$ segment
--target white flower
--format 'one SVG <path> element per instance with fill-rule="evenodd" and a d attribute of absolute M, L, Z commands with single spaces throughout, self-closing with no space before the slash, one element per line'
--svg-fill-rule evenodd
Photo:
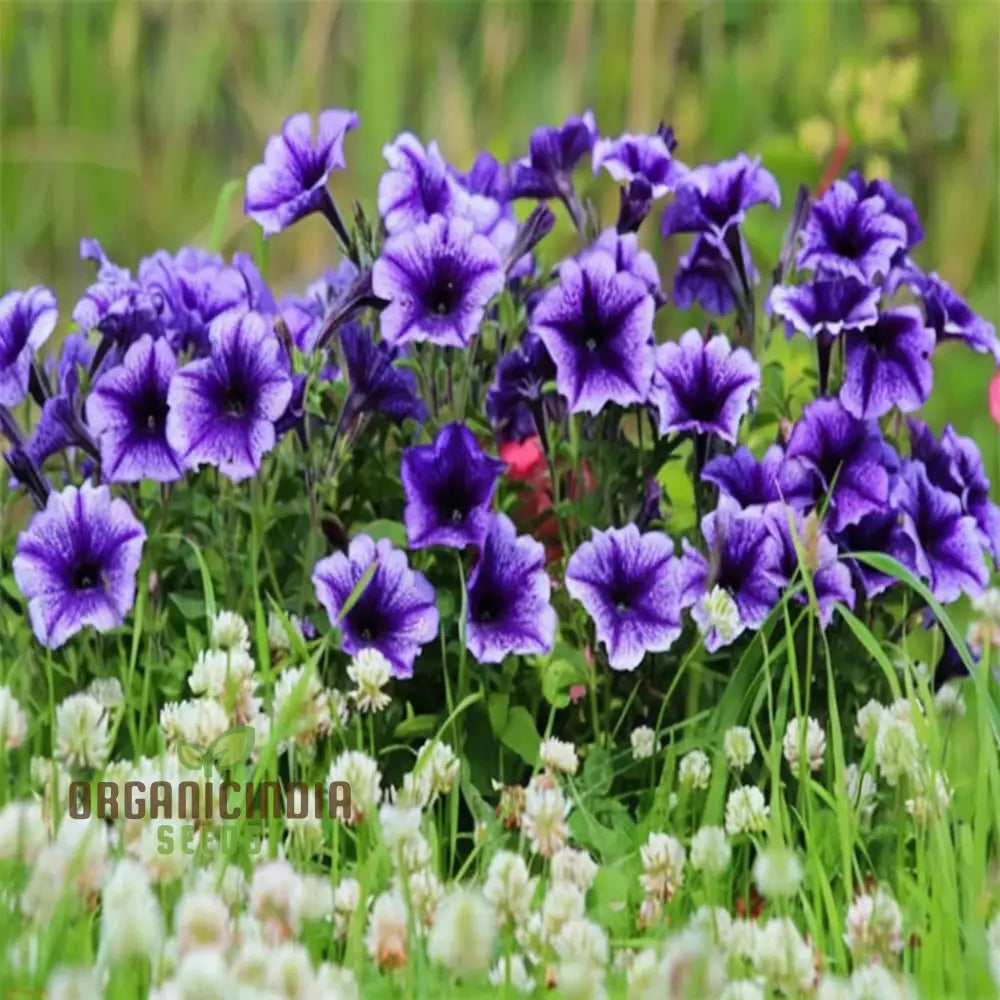
<path fill-rule="evenodd" d="M 718 636 L 721 645 L 727 645 L 743 632 L 744 627 L 735 599 L 724 589 L 716 584 L 711 591 L 699 599 L 696 620 L 703 635 L 709 635 L 714 632 Z"/>
<path fill-rule="evenodd" d="M 952 792 L 945 773 L 938 771 L 931 771 L 923 767 L 919 767 L 912 772 L 915 795 L 905 801 L 905 809 L 919 822 L 925 822 L 943 815 L 951 804 Z"/>
<path fill-rule="evenodd" d="M 181 844 L 190 821 L 176 818 L 141 824 L 139 831 L 138 838 L 130 844 L 130 853 L 140 862 L 152 883 L 157 884 L 169 883 L 181 877 L 192 864 L 193 856 L 182 849 Z M 166 852 L 161 852 L 160 831 L 163 826 L 170 829 L 173 849 Z M 192 843 L 198 844 L 198 833 Z"/>
<path fill-rule="evenodd" d="M 886 958 L 901 951 L 903 947 L 902 926 L 902 914 L 896 901 L 882 888 L 877 888 L 874 892 L 861 894 L 851 904 L 847 913 L 844 939 L 856 963 L 872 957 Z"/>
<path fill-rule="evenodd" d="M 535 991 L 536 984 L 534 979 L 528 971 L 525 961 L 520 955 L 514 954 L 502 957 L 490 972 L 488 978 L 491 985 L 495 987 L 504 988 L 509 983 L 512 988 L 521 993 L 530 994 Z"/>
<path fill-rule="evenodd" d="M 640 877 L 640 883 L 646 895 L 661 900 L 669 900 L 677 889 L 683 885 L 684 877 L 685 849 L 677 839 L 665 833 L 652 832 L 645 843 L 640 849 L 643 873 Z"/>
<path fill-rule="evenodd" d="M 682 998 L 708 998 L 718 996 L 726 981 L 724 963 L 719 961 L 718 946 L 712 937 L 693 928 L 688 928 L 668 939 L 662 960 L 663 980 L 668 986 L 667 996 Z"/>
<path fill-rule="evenodd" d="M 174 922 L 179 954 L 203 948 L 214 949 L 224 953 L 232 940 L 232 928 L 229 910 L 224 901 L 216 894 L 208 891 L 187 892 L 179 901 L 174 916 Z"/>
<path fill-rule="evenodd" d="M 550 857 L 567 841 L 568 833 L 566 822 L 571 806 L 564 796 L 560 788 L 536 777 L 529 784 L 525 792 L 525 799 L 521 822 L 522 831 L 528 838 L 533 852 L 543 857 Z"/>
<path fill-rule="evenodd" d="M 407 959 L 407 913 L 403 899 L 398 891 L 384 892 L 377 897 L 371 911 L 365 940 L 368 956 L 382 968 L 398 968 L 405 964 Z"/>
<path fill-rule="evenodd" d="M 355 689 L 350 695 L 362 713 L 379 713 L 391 703 L 391 697 L 382 690 L 391 679 L 391 665 L 385 656 L 376 648 L 364 648 L 356 654 L 347 668 L 348 676 L 355 685 Z"/>
<path fill-rule="evenodd" d="M 728 796 L 725 813 L 725 828 L 728 835 L 733 836 L 740 834 L 760 832 L 765 828 L 769 814 L 769 808 L 760 789 L 755 786 L 744 785 L 734 789 Z"/>
<path fill-rule="evenodd" d="M 881 703 L 874 699 L 870 699 L 857 713 L 855 728 L 855 733 L 862 741 L 867 742 L 876 734 L 880 720 L 886 709 Z"/>
<path fill-rule="evenodd" d="M 794 996 L 811 988 L 816 975 L 812 950 L 802 938 L 795 926 L 788 917 L 769 919 L 761 928 L 757 937 L 753 960 L 756 970 L 772 988 L 788 995 Z"/>
<path fill-rule="evenodd" d="M 302 893 L 300 911 L 301 919 L 315 921 L 331 919 L 334 911 L 334 888 L 328 876 L 317 874 L 307 873 L 299 876 L 302 886 Z"/>
<path fill-rule="evenodd" d="M 731 848 L 725 832 L 720 826 L 703 826 L 695 833 L 692 839 L 690 849 L 690 859 L 692 867 L 697 871 L 701 871 L 708 875 L 719 875 L 729 866 L 731 855 Z"/>
<path fill-rule="evenodd" d="M 726 730 L 723 741 L 723 749 L 731 769 L 738 772 L 750 764 L 756 754 L 756 749 L 750 728 L 738 726 Z"/>
<path fill-rule="evenodd" d="M 375 809 L 380 797 L 381 774 L 375 761 L 365 753 L 358 751 L 344 751 L 332 762 L 328 775 L 327 783 L 346 782 L 350 785 L 351 795 L 352 821 L 356 823 Z"/>
<path fill-rule="evenodd" d="M 845 774 L 846 795 L 849 803 L 856 809 L 863 819 L 869 821 L 877 805 L 877 784 L 873 776 L 867 772 L 861 773 L 856 762 L 847 766 Z"/>
<path fill-rule="evenodd" d="M 822 765 L 826 747 L 825 733 L 817 720 L 810 716 L 806 721 L 793 719 L 788 722 L 783 739 L 783 751 L 785 758 L 796 774 L 803 765 L 815 773 Z"/>
<path fill-rule="evenodd" d="M 828 974 L 824 974 L 819 979 L 815 995 L 815 1000 L 853 1000 L 853 994 L 849 980 Z"/>
<path fill-rule="evenodd" d="M 8 860 L 19 859 L 29 864 L 36 858 L 39 851 L 47 839 L 46 826 L 40 802 L 34 800 L 27 799 L 13 801 L 0 808 L 0 860 Z"/>
<path fill-rule="evenodd" d="M 550 943 L 559 957 L 565 961 L 579 960 L 588 962 L 598 967 L 603 967 L 607 964 L 609 948 L 606 934 L 598 925 L 587 919 L 578 917 L 565 921 Z"/>
<path fill-rule="evenodd" d="M 851 1000 L 908 1000 L 912 995 L 904 983 L 885 967 L 876 963 L 855 969 L 850 978 L 851 992 Z"/>
<path fill-rule="evenodd" d="M 308 949 L 304 945 L 297 942 L 285 942 L 270 952 L 268 963 L 268 984 L 271 990 L 287 1000 L 312 1000 L 318 993 L 315 974 Z"/>
<path fill-rule="evenodd" d="M 647 726 L 640 726 L 631 731 L 630 738 L 633 760 L 641 760 L 651 758 L 656 752 L 658 748 L 658 742 L 654 730 Z"/>
<path fill-rule="evenodd" d="M 23 744 L 27 731 L 27 719 L 20 705 L 7 686 L 0 686 L 0 748 L 13 749 L 19 747 Z"/>
<path fill-rule="evenodd" d="M 797 891 L 803 876 L 802 864 L 794 852 L 784 847 L 773 847 L 760 852 L 754 862 L 753 875 L 756 886 L 763 896 L 770 898 L 793 896 Z"/>
<path fill-rule="evenodd" d="M 334 933 L 340 940 L 346 937 L 352 920 L 360 905 L 361 897 L 361 885 L 355 878 L 345 877 L 338 884 L 334 891 L 333 904 L 333 915 Z"/>
<path fill-rule="evenodd" d="M 429 805 L 436 797 L 450 793 L 460 773 L 460 762 L 451 746 L 438 740 L 431 740 L 424 743 L 418 751 L 413 773 L 425 797 L 418 805 Z"/>
<path fill-rule="evenodd" d="M 646 948 L 631 958 L 627 971 L 627 996 L 639 1000 L 660 1000 L 669 994 L 670 985 L 666 982 L 664 969 L 659 956 L 652 949 Z"/>
<path fill-rule="evenodd" d="M 539 749 L 540 762 L 549 772 L 557 773 L 576 774 L 579 762 L 575 747 L 572 743 L 554 738 L 549 738 L 541 742 Z"/>
<path fill-rule="evenodd" d="M 288 861 L 280 859 L 260 863 L 252 873 L 249 891 L 249 912 L 264 925 L 266 938 L 275 941 L 284 940 L 298 933 L 302 913 L 303 897 L 303 886 L 300 878 Z"/>
<path fill-rule="evenodd" d="M 720 996 L 720 1000 L 765 1000 L 765 995 L 763 987 L 757 981 L 744 979 L 742 980 L 734 980 L 728 983 Z"/>
<path fill-rule="evenodd" d="M 987 619 L 995 624 L 1000 625 L 1000 588 L 990 588 L 972 598 L 971 603 L 973 608 L 982 618 Z"/>
<path fill-rule="evenodd" d="M 57 755 L 60 761 L 70 767 L 99 768 L 106 762 L 108 753 L 108 715 L 103 706 L 89 694 L 77 693 L 66 698 L 56 709 L 56 733 Z"/>
<path fill-rule="evenodd" d="M 481 892 L 466 888 L 456 888 L 446 895 L 439 905 L 435 919 L 427 940 L 427 954 L 431 960 L 460 975 L 472 975 L 486 971 L 490 966 L 495 935 L 495 922 L 491 907 Z"/>
<path fill-rule="evenodd" d="M 1000 991 L 1000 912 L 998 912 L 987 927 L 986 933 L 990 970 L 995 985 Z"/>
<path fill-rule="evenodd" d="M 361 1000 L 361 995 L 358 984 L 353 974 L 349 969 L 325 962 L 318 967 L 316 978 L 316 984 L 319 991 L 318 996 L 325 1000 Z"/>
<path fill-rule="evenodd" d="M 440 881 L 431 869 L 425 865 L 410 869 L 406 881 L 410 907 L 414 914 L 415 919 L 426 926 L 430 926 L 435 922 L 437 910 L 443 891 Z M 399 885 L 397 877 L 395 884 Z"/>
<path fill-rule="evenodd" d="M 561 1000 L 606 1000 L 607 995 L 604 982 L 604 969 L 595 968 L 592 963 L 581 960 L 571 960 L 559 964 L 555 973 L 555 981 L 558 987 L 558 994 Z"/>
<path fill-rule="evenodd" d="M 935 696 L 935 702 L 938 713 L 944 718 L 956 719 L 965 716 L 966 707 L 961 687 L 956 683 L 950 682 L 944 684 L 937 692 Z"/>
<path fill-rule="evenodd" d="M 45 1000 L 94 1000 L 104 994 L 100 984 L 97 970 L 91 967 L 62 965 L 55 968 L 48 981 L 45 993 Z"/>
<path fill-rule="evenodd" d="M 50 920 L 59 901 L 65 892 L 75 893 L 81 899 L 92 900 L 97 894 L 106 875 L 108 856 L 108 828 L 96 819 L 78 820 L 64 817 L 53 841 L 42 841 L 33 865 L 30 878 L 21 896 L 21 908 L 25 915 L 40 923 Z"/>
<path fill-rule="evenodd" d="M 699 907 L 691 917 L 690 926 L 700 933 L 709 937 L 718 944 L 722 944 L 729 939 L 733 920 L 726 909 L 720 906 L 713 906 L 705 904 Z"/>
<path fill-rule="evenodd" d="M 196 660 L 188 680 L 190 689 L 194 694 L 217 700 L 225 710 L 241 723 L 246 722 L 259 709 L 259 701 L 254 698 L 256 683 L 254 675 L 255 664 L 247 649 L 237 648 L 202 651 Z"/>
<path fill-rule="evenodd" d="M 107 677 L 105 678 L 94 678 L 86 690 L 95 700 L 105 708 L 110 710 L 116 708 L 124 702 L 124 694 L 121 683 L 117 677 Z"/>
<path fill-rule="evenodd" d="M 211 629 L 211 644 L 214 649 L 225 651 L 248 651 L 250 646 L 250 639 L 248 623 L 239 615 L 230 611 L 220 611 L 214 618 Z"/>
<path fill-rule="evenodd" d="M 679 783 L 695 789 L 704 789 L 708 787 L 711 776 L 711 764 L 707 754 L 699 750 L 695 750 L 688 753 L 680 760 L 678 773 Z"/>
<path fill-rule="evenodd" d="M 418 807 L 398 806 L 385 802 L 380 808 L 379 815 L 383 841 L 393 856 L 394 861 L 398 860 L 400 850 L 421 835 L 421 812 Z"/>
<path fill-rule="evenodd" d="M 516 927 L 525 920 L 530 909 L 536 886 L 537 879 L 531 877 L 527 866 L 522 856 L 509 851 L 498 851 L 492 858 L 488 867 L 483 890 L 485 898 L 493 907 L 501 923 L 505 923 L 509 919 Z"/>
<path fill-rule="evenodd" d="M 542 903 L 540 935 L 547 942 L 552 940 L 566 922 L 583 916 L 585 911 L 585 901 L 583 893 L 575 886 L 567 882 L 551 884 Z"/>
<path fill-rule="evenodd" d="M 158 901 L 143 870 L 134 860 L 123 859 L 117 862 L 104 887 L 101 907 L 99 960 L 114 964 L 125 961 L 135 956 L 145 956 L 153 960 L 161 947 L 163 937 L 162 916 Z"/>
<path fill-rule="evenodd" d="M 598 871 L 598 867 L 589 854 L 585 851 L 566 846 L 557 850 L 550 860 L 550 874 L 553 882 L 570 882 L 585 893 L 590 889 Z"/>
<path fill-rule="evenodd" d="M 182 702 L 170 702 L 163 705 L 160 712 L 159 723 L 168 747 L 172 747 L 182 742 L 191 743 L 204 747 L 209 745 L 232 725 L 221 703 L 210 698 L 199 698 Z"/>
<path fill-rule="evenodd" d="M 921 756 L 920 743 L 915 729 L 911 721 L 900 717 L 891 711 L 886 711 L 879 719 L 875 739 L 875 747 L 874 751 L 876 764 L 885 782 L 891 787 L 895 787 L 900 779 L 914 770 Z"/>
<path fill-rule="evenodd" d="M 330 698 L 314 671 L 301 666 L 287 668 L 281 672 L 274 686 L 274 717 L 294 726 L 292 741 L 298 745 L 308 747 L 314 746 L 317 739 L 329 731 L 332 723 Z"/>

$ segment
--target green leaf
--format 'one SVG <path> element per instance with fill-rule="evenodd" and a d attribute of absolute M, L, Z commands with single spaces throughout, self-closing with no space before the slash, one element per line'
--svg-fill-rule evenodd
<path fill-rule="evenodd" d="M 510 697 L 509 693 L 503 692 L 495 692 L 489 696 L 487 705 L 491 729 L 494 735 L 500 735 L 504 730 L 508 716 Z"/>
<path fill-rule="evenodd" d="M 207 751 L 196 744 L 185 742 L 179 742 L 177 748 L 178 760 L 183 767 L 190 770 L 201 770 L 204 758 L 207 756 Z"/>
<path fill-rule="evenodd" d="M 420 715 L 413 715 L 399 723 L 395 728 L 393 734 L 395 738 L 407 740 L 430 736 L 436 729 L 438 717 L 432 714 L 422 714 Z"/>
<path fill-rule="evenodd" d="M 367 534 L 376 541 L 383 538 L 389 539 L 395 547 L 403 549 L 407 548 L 408 542 L 405 526 L 399 522 L 386 519 L 377 519 L 359 528 L 359 532 Z"/>
<path fill-rule="evenodd" d="M 530 713 L 522 706 L 515 706 L 508 714 L 507 721 L 500 738 L 501 742 L 511 750 L 516 753 L 530 766 L 534 766 L 538 760 L 541 738 L 534 719 Z"/>
<path fill-rule="evenodd" d="M 542 692 L 546 700 L 556 708 L 564 708 L 570 703 L 569 688 L 575 685 L 586 685 L 591 678 L 585 664 L 575 663 L 562 658 L 549 661 L 542 669 Z"/>
<path fill-rule="evenodd" d="M 226 220 L 233 197 L 242 189 L 244 182 L 242 178 L 233 178 L 226 182 L 223 186 L 218 197 L 214 211 L 211 229 L 207 247 L 210 252 L 216 252 L 221 248 Z"/>
<path fill-rule="evenodd" d="M 229 768 L 244 762 L 249 758 L 253 748 L 255 736 L 255 730 L 250 726 L 243 725 L 234 727 L 222 733 L 212 744 L 209 751 L 219 768 Z"/>
<path fill-rule="evenodd" d="M 593 901 L 592 914 L 614 937 L 626 937 L 632 928 L 628 903 L 632 881 L 627 874 L 618 868 L 603 866 L 597 871 L 591 891 Z"/>
<path fill-rule="evenodd" d="M 613 761 L 611 753 L 608 749 L 597 745 L 593 745 L 588 748 L 579 783 L 581 793 L 590 796 L 605 796 L 611 789 L 614 773 Z"/>

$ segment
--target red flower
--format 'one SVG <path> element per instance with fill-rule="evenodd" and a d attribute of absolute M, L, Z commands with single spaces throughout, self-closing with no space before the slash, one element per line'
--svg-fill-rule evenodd
<path fill-rule="evenodd" d="M 995 423 L 1000 427 L 1000 370 L 992 378 L 989 387 L 989 411 L 992 418 Z"/>

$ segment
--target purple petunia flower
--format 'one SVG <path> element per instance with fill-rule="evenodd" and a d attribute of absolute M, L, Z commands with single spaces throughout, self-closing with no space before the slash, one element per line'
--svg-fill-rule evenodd
<path fill-rule="evenodd" d="M 462 188 L 441 154 L 436 142 L 430 142 L 426 148 L 412 133 L 404 132 L 392 143 L 384 146 L 383 155 L 390 168 L 380 179 L 378 189 L 378 208 L 388 233 L 394 235 L 428 221 L 433 215 L 451 215 L 462 196 Z"/>
<path fill-rule="evenodd" d="M 888 180 L 876 179 L 866 182 L 858 171 L 851 171 L 847 176 L 846 180 L 854 189 L 860 199 L 876 196 L 882 198 L 887 212 L 901 221 L 906 229 L 906 249 L 910 249 L 924 239 L 924 233 L 916 209 L 912 202 L 898 191 Z"/>
<path fill-rule="evenodd" d="M 12 567 L 17 584 L 28 601 L 28 610 L 34 634 L 44 646 L 54 650 L 87 625 L 103 632 L 120 626 L 135 600 L 136 580 L 146 533 L 123 499 L 113 499 L 107 487 L 85 484 L 80 487 L 70 486 L 49 496 L 46 507 L 34 515 L 27 529 L 20 534 Z"/>
<path fill-rule="evenodd" d="M 595 176 L 603 167 L 619 184 L 625 184 L 641 176 L 650 184 L 652 199 L 660 199 L 673 190 L 686 175 L 687 169 L 683 164 L 673 158 L 671 149 L 662 134 L 638 135 L 626 133 L 615 139 L 600 138 L 593 145 L 593 169 Z"/>
<path fill-rule="evenodd" d="M 518 537 L 512 521 L 503 514 L 497 514 L 490 518 L 479 558 L 469 578 L 467 592 L 466 645 L 480 663 L 500 663 L 508 654 L 527 655 L 546 653 L 552 648 L 556 625 L 556 614 L 550 602 L 551 584 L 545 569 L 545 550 L 542 544 L 529 536 Z"/>
<path fill-rule="evenodd" d="M 57 322 L 58 310 L 56 298 L 50 290 L 42 286 L 35 286 L 24 292 L 12 291 L 0 297 L 0 406 L 17 406 L 28 393 L 31 367 L 35 351 L 48 339 Z"/>
<path fill-rule="evenodd" d="M 717 435 L 729 443 L 735 443 L 740 422 L 750 406 L 751 398 L 760 387 L 760 369 L 747 349 L 731 347 L 727 338 L 721 333 L 706 341 L 696 329 L 686 331 L 677 343 L 669 342 L 658 346 L 656 368 L 650 400 L 658 409 L 660 432 L 688 432 Z"/>
<path fill-rule="evenodd" d="M 503 265 L 498 251 L 487 238 L 476 233 L 471 222 L 462 218 L 436 215 L 428 222 L 389 238 L 374 266 L 372 280 L 373 293 L 390 302 L 380 317 L 382 337 L 390 345 L 427 340 L 439 346 L 466 347 L 478 331 L 487 305 L 504 287 Z"/>
<path fill-rule="evenodd" d="M 613 227 L 603 231 L 593 244 L 592 249 L 604 251 L 614 259 L 618 271 L 628 273 L 643 281 L 658 307 L 666 301 L 666 296 L 662 293 L 658 266 L 650 253 L 639 248 L 637 235 L 633 233 L 619 233 Z"/>
<path fill-rule="evenodd" d="M 592 152 L 598 135 L 592 112 L 588 110 L 580 117 L 569 117 L 562 126 L 542 126 L 534 130 L 529 141 L 529 155 L 510 166 L 510 198 L 568 198 L 572 189 L 571 174 L 581 159 Z"/>
<path fill-rule="evenodd" d="M 812 505 L 815 491 L 812 474 L 797 460 L 786 456 L 783 448 L 777 444 L 768 448 L 759 462 L 746 447 L 740 446 L 730 455 L 717 456 L 707 463 L 702 473 L 702 479 L 717 486 L 720 491 L 720 502 L 732 502 L 743 510 L 763 510 L 774 504 L 790 507 L 799 512 Z"/>
<path fill-rule="evenodd" d="M 692 606 L 692 617 L 704 637 L 706 651 L 711 652 L 731 643 L 747 629 L 755 629 L 763 625 L 777 601 L 782 581 L 779 545 L 771 533 L 767 519 L 756 514 L 741 512 L 730 506 L 724 506 L 702 517 L 701 529 L 709 554 L 708 559 L 685 541 L 679 569 L 680 607 Z"/>
<path fill-rule="evenodd" d="M 821 489 L 829 496 L 829 521 L 831 530 L 838 533 L 867 514 L 885 508 L 889 494 L 889 475 L 886 468 L 884 444 L 876 424 L 853 417 L 838 400 L 821 398 L 807 405 L 791 433 L 786 453 L 791 458 L 797 458 L 817 475 Z"/>
<path fill-rule="evenodd" d="M 797 331 L 812 339 L 825 335 L 830 337 L 837 336 L 846 329 L 863 330 L 875 324 L 878 319 L 879 290 L 853 277 L 837 277 L 824 275 L 808 283 L 795 286 L 774 286 L 766 304 L 766 311 L 785 321 L 786 335 L 790 337 Z"/>
<path fill-rule="evenodd" d="M 839 602 L 853 609 L 857 600 L 850 568 L 840 560 L 837 546 L 824 531 L 815 513 L 808 517 L 779 507 L 774 507 L 766 514 L 770 529 L 780 548 L 779 575 L 791 582 L 801 568 L 808 572 L 816 598 L 820 624 L 824 629 L 831 623 L 835 604 Z M 798 602 L 808 604 L 808 592 L 803 592 L 796 595 Z M 801 551 L 801 559 L 796 547 L 796 540 Z"/>
<path fill-rule="evenodd" d="M 780 208 L 780 193 L 775 177 L 761 166 L 759 159 L 751 159 L 742 153 L 735 158 L 712 165 L 703 165 L 690 170 L 678 188 L 674 202 L 666 208 L 662 221 L 662 234 L 665 238 L 676 233 L 693 232 L 703 234 L 709 241 L 720 245 L 724 243 L 729 230 L 743 221 L 746 210 L 757 204 L 766 203 Z"/>
<path fill-rule="evenodd" d="M 405 553 L 393 547 L 387 538 L 376 542 L 368 535 L 360 535 L 351 540 L 347 553 L 335 553 L 318 561 L 313 569 L 312 580 L 318 600 L 326 610 L 332 624 L 341 630 L 341 648 L 350 656 L 368 647 L 377 649 L 389 660 L 394 677 L 405 678 L 412 676 L 414 662 L 422 646 L 432 641 L 437 634 L 439 620 L 434 589 L 423 575 L 409 568 Z M 369 572 L 370 576 L 346 614 L 342 612 L 347 602 Z"/>
<path fill-rule="evenodd" d="M 176 358 L 165 339 L 153 340 L 147 333 L 129 348 L 120 364 L 108 370 L 99 378 L 86 402 L 87 424 L 100 445 L 102 478 L 111 482 L 136 482 L 145 478 L 160 482 L 174 481 L 183 475 L 182 465 L 166 437 L 168 388 L 176 367 Z"/>
<path fill-rule="evenodd" d="M 300 352 L 308 354 L 314 350 L 326 317 L 345 301 L 348 293 L 356 283 L 359 275 L 357 267 L 349 259 L 345 259 L 334 269 L 327 269 L 317 280 L 310 284 L 302 296 L 286 296 L 274 307 L 287 327 L 293 343 Z"/>
<path fill-rule="evenodd" d="M 299 112 L 286 119 L 279 134 L 271 137 L 265 147 L 263 163 L 254 166 L 247 175 L 244 212 L 262 227 L 265 235 L 274 235 L 306 215 L 319 211 L 328 211 L 332 204 L 326 185 L 331 171 L 345 167 L 343 148 L 347 133 L 358 126 L 357 113 L 340 109 L 326 109 L 317 115 L 315 136 L 312 118 L 307 112 Z"/>
<path fill-rule="evenodd" d="M 678 600 L 676 564 L 673 541 L 665 534 L 656 530 L 642 534 L 633 523 L 623 527 L 600 531 L 593 528 L 591 540 L 582 544 L 571 556 L 566 567 L 565 584 L 570 595 L 581 602 L 595 623 L 597 638 L 606 647 L 609 664 L 615 670 L 634 670 L 647 652 L 660 652 L 668 650 L 681 632 Z"/>
<path fill-rule="evenodd" d="M 276 438 L 274 422 L 283 416 L 293 393 L 285 352 L 267 321 L 257 313 L 249 312 L 237 317 L 221 317 L 211 326 L 211 356 L 189 363 L 174 374 L 168 393 L 167 440 L 185 466 L 214 465 L 234 483 L 257 474 L 263 455 L 273 448 Z"/>
<path fill-rule="evenodd" d="M 935 272 L 920 276 L 917 282 L 917 290 L 923 300 L 928 325 L 934 330 L 938 341 L 959 340 L 979 353 L 989 353 L 1000 365 L 1000 341 L 997 337 L 995 327 L 972 311 L 966 302 L 945 282 Z"/>
<path fill-rule="evenodd" d="M 846 181 L 834 181 L 823 197 L 814 203 L 802 231 L 802 245 L 797 258 L 798 267 L 850 276 L 866 282 L 888 275 L 895 256 L 907 246 L 907 226 L 889 211 L 883 198 L 875 194 L 862 196 Z"/>
<path fill-rule="evenodd" d="M 910 532 L 904 526 L 897 510 L 887 508 L 867 514 L 854 524 L 848 526 L 836 536 L 836 541 L 841 552 L 848 556 L 852 553 L 875 552 L 889 555 L 911 570 L 917 572 L 917 545 Z M 874 598 L 896 583 L 896 579 L 858 560 L 847 558 L 853 573 L 868 600 Z"/>
<path fill-rule="evenodd" d="M 459 180 L 470 193 L 484 196 L 505 204 L 510 198 L 509 169 L 486 150 L 477 154 L 472 167 L 465 175 L 460 175 Z"/>
<path fill-rule="evenodd" d="M 674 305 L 679 309 L 686 310 L 696 303 L 708 312 L 720 316 L 730 313 L 737 306 L 737 294 L 740 289 L 740 277 L 727 247 L 718 245 L 700 234 L 693 243 L 689 252 L 680 258 L 673 286 Z M 740 240 L 742 257 L 749 282 L 755 285 L 759 280 L 759 275 L 750 257 L 749 248 L 741 235 Z"/>
<path fill-rule="evenodd" d="M 989 577 L 984 558 L 982 540 L 974 518 L 964 513 L 959 497 L 932 484 L 922 463 L 909 461 L 904 463 L 900 474 L 895 481 L 891 499 L 893 509 L 902 512 L 904 528 L 916 542 L 916 564 L 920 574 L 926 578 L 935 597 L 943 603 L 950 603 L 964 594 L 973 596 L 985 590 Z"/>
<path fill-rule="evenodd" d="M 614 258 L 601 250 L 587 252 L 577 260 L 567 259 L 559 268 L 559 283 L 544 294 L 531 313 L 530 328 L 540 337 L 555 365 L 558 390 L 568 400 L 570 411 L 596 413 L 609 401 L 624 406 L 646 400 L 654 369 L 652 326 L 655 303 L 644 282 L 626 271 L 619 271 Z"/>
<path fill-rule="evenodd" d="M 384 342 L 375 343 L 371 329 L 356 323 L 349 323 L 339 329 L 339 339 L 346 363 L 349 386 L 348 396 L 344 405 L 345 422 L 363 413 L 376 412 L 385 414 L 398 424 L 409 418 L 423 424 L 428 415 L 427 408 L 417 395 L 417 379 L 413 372 L 396 366 L 397 351 Z"/>
<path fill-rule="evenodd" d="M 463 423 L 455 422 L 442 427 L 432 444 L 414 446 L 403 451 L 401 476 L 406 496 L 404 517 L 410 548 L 416 549 L 437 545 L 458 548 L 481 543 L 489 524 L 491 505 L 497 482 L 505 467 L 504 463 L 483 452 L 471 431 Z"/>
<path fill-rule="evenodd" d="M 901 412 L 911 412 L 919 408 L 929 398 L 933 381 L 933 368 L 930 360 L 935 344 L 934 332 L 924 325 L 923 317 L 915 306 L 904 306 L 881 312 L 877 322 L 861 331 L 852 330 L 845 333 L 845 379 L 840 391 L 840 400 L 849 413 L 861 419 L 879 418 L 896 406 Z"/>
<path fill-rule="evenodd" d="M 485 410 L 501 440 L 521 441 L 539 432 L 538 417 L 543 406 L 550 410 L 554 409 L 556 400 L 553 393 L 546 400 L 542 391 L 544 385 L 555 379 L 556 369 L 540 337 L 529 332 L 518 347 L 501 358 L 496 368 L 495 382 L 487 394 Z"/>

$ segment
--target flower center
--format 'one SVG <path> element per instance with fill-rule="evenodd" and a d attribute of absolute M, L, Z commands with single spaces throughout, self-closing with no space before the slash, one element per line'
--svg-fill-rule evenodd
<path fill-rule="evenodd" d="M 84 562 L 75 567 L 73 574 L 73 585 L 75 590 L 87 590 L 95 587 L 100 583 L 101 575 L 99 567 L 95 564 L 91 562 Z"/>
<path fill-rule="evenodd" d="M 240 417 L 244 416 L 247 410 L 247 401 L 246 394 L 241 386 L 237 385 L 230 385 L 226 392 L 224 404 L 227 413 L 233 417 Z"/>
<path fill-rule="evenodd" d="M 462 523 L 464 519 L 464 513 L 456 507 L 451 514 L 451 523 L 456 526 Z"/>

